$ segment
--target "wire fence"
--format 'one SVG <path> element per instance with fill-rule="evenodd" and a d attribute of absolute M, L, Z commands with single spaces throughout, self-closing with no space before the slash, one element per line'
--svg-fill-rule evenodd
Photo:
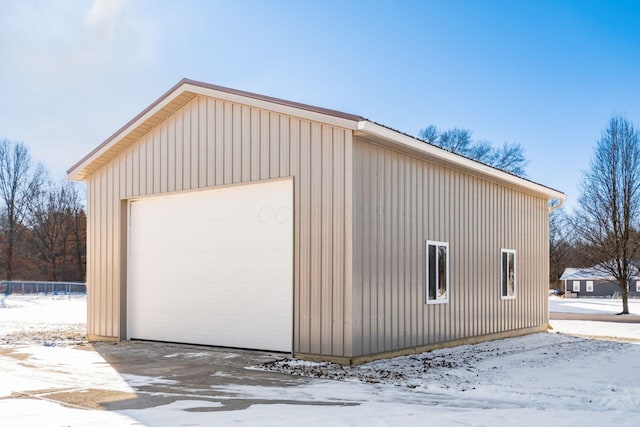
<path fill-rule="evenodd" d="M 80 282 L 58 282 L 36 281 L 0 281 L 0 294 L 9 295 L 16 294 L 23 295 L 30 294 L 59 295 L 86 294 L 86 283 Z"/>

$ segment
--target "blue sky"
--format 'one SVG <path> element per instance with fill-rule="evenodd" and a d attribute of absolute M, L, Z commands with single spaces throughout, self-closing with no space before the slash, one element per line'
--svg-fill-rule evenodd
<path fill-rule="evenodd" d="M 530 161 L 529 178 L 567 193 L 569 208 L 575 208 L 582 171 L 588 168 L 593 148 L 612 113 L 621 113 L 640 124 L 640 1 L 334 1 L 155 1 L 149 0 L 43 1 L 3 0 L 0 9 L 0 137 L 22 141 L 30 146 L 33 157 L 46 165 L 55 177 L 62 177 L 68 168 L 183 77 L 354 113 L 413 135 L 430 123 L 444 129 L 456 126 L 471 129 L 475 138 L 522 144 Z"/>

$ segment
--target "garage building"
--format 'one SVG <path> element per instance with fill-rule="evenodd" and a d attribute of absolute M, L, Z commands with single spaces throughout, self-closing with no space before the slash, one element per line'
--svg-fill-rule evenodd
<path fill-rule="evenodd" d="M 563 193 L 444 150 L 355 115 L 184 79 L 68 170 L 69 179 L 87 182 L 88 234 L 88 333 L 91 340 L 139 339 L 281 351 L 305 358 L 355 363 L 370 359 L 545 330 L 547 324 L 548 250 L 548 215 L 550 199 L 565 200 Z"/>

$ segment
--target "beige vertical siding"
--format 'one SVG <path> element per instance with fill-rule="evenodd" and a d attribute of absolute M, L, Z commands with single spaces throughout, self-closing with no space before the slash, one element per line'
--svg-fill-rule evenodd
<path fill-rule="evenodd" d="M 541 325 L 547 321 L 548 212 L 546 200 L 355 138 L 353 145 L 354 178 L 353 183 L 353 278 L 354 355 L 366 355 L 462 339 L 470 337 Z M 424 246 L 426 239 L 449 242 L 450 272 L 449 304 L 424 304 Z M 513 300 L 502 300 L 500 296 L 500 248 L 516 249 L 517 265 L 517 297 Z"/>
<path fill-rule="evenodd" d="M 359 139 L 354 140 L 350 130 L 209 97 L 197 96 L 158 124 L 135 143 L 88 177 L 88 232 L 89 334 L 93 337 L 124 338 L 126 295 L 126 249 L 127 199 L 145 196 L 288 177 L 294 177 L 294 353 L 347 357 L 368 355 L 541 325 L 547 321 L 546 287 L 548 246 L 547 200 Z M 450 272 L 450 302 L 446 304 L 424 304 L 424 246 L 426 239 L 449 242 Z M 500 248 L 517 250 L 517 299 L 500 299 Z"/>
<path fill-rule="evenodd" d="M 89 307 L 88 332 L 93 337 L 124 338 L 125 262 L 126 211 L 122 200 L 142 196 L 294 176 L 294 352 L 346 356 L 352 356 L 351 292 L 352 188 L 350 180 L 352 168 L 352 132 L 348 130 L 207 97 L 197 96 L 188 103 L 156 126 L 134 144 L 88 178 L 88 261 Z"/>

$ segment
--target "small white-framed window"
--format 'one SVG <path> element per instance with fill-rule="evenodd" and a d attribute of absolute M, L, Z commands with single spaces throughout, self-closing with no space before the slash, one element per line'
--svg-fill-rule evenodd
<path fill-rule="evenodd" d="M 575 292 L 580 292 L 580 281 L 573 281 L 573 287 L 572 291 Z"/>
<path fill-rule="evenodd" d="M 516 296 L 516 251 L 511 249 L 501 249 L 501 263 L 500 267 L 501 277 L 501 299 L 514 299 Z"/>
<path fill-rule="evenodd" d="M 586 281 L 586 292 L 593 292 L 593 281 Z"/>
<path fill-rule="evenodd" d="M 636 292 L 640 292 L 640 281 L 636 281 Z"/>
<path fill-rule="evenodd" d="M 425 268 L 425 298 L 427 304 L 448 303 L 449 299 L 449 267 L 448 246 L 448 242 L 426 241 L 425 246 L 426 257 Z"/>

